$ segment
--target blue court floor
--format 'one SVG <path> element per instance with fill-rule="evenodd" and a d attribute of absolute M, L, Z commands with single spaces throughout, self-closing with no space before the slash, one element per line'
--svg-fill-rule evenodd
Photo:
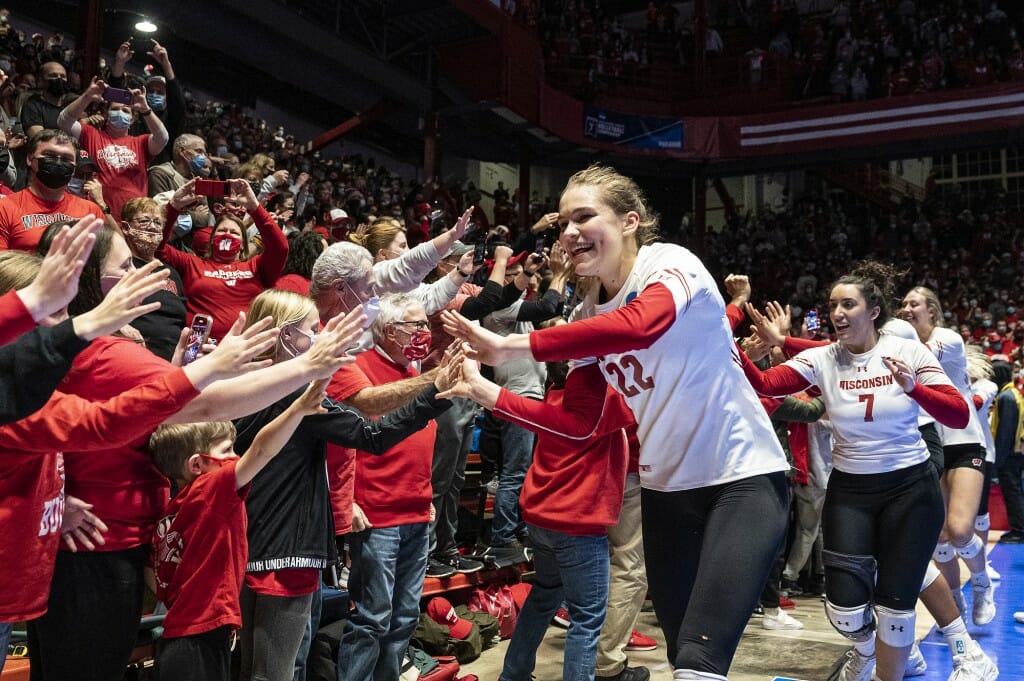
<path fill-rule="evenodd" d="M 997 610 L 996 620 L 985 626 L 977 627 L 968 622 L 968 628 L 972 636 L 998 665 L 1000 673 L 1000 681 L 1024 681 L 1024 625 L 1015 623 L 1012 616 L 1014 611 L 1024 611 L 1024 545 L 1011 545 L 995 544 L 990 546 L 989 557 L 992 565 L 1002 576 L 994 594 Z M 944 638 L 934 628 L 921 643 L 921 650 L 928 664 L 928 670 L 925 676 L 919 678 L 929 681 L 946 681 L 951 671 L 952 661 Z M 963 588 L 970 612 L 972 595 L 969 584 Z"/>

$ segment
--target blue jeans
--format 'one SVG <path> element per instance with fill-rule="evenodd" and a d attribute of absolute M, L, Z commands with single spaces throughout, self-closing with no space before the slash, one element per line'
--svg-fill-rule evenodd
<path fill-rule="evenodd" d="M 312 640 L 318 632 L 321 618 L 322 592 L 324 587 L 321 582 L 320 588 L 313 593 L 309 620 L 296 657 L 293 681 L 306 681 L 307 661 Z"/>
<path fill-rule="evenodd" d="M 13 627 L 13 622 L 0 622 L 0 673 L 1 675 L 5 662 L 7 653 L 12 635 Z"/>
<path fill-rule="evenodd" d="M 529 525 L 528 530 L 534 549 L 535 581 L 532 589 L 518 617 L 514 633 L 507 651 L 501 676 L 502 681 L 529 681 L 536 662 L 536 652 L 557 609 L 564 599 L 570 614 L 570 625 L 566 636 L 562 681 L 590 681 L 594 680 L 598 640 L 606 614 L 609 579 L 609 549 L 606 535 L 574 536 Z"/>
<path fill-rule="evenodd" d="M 447 557 L 457 555 L 458 551 L 456 540 L 458 521 L 459 502 L 464 484 L 467 459 L 472 437 L 476 406 L 475 402 L 462 398 L 452 398 L 452 407 L 436 418 L 437 431 L 432 462 L 432 477 L 431 481 L 436 518 L 430 529 L 430 552 L 434 555 Z"/>
<path fill-rule="evenodd" d="M 494 513 L 491 529 L 490 542 L 492 546 L 504 546 L 516 540 L 518 535 L 525 527 L 520 514 L 519 498 L 527 471 L 532 461 L 535 438 L 534 434 L 524 428 L 509 422 L 502 422 L 502 463 L 498 481 L 498 487 L 494 500 Z"/>
<path fill-rule="evenodd" d="M 394 681 L 399 678 L 402 659 L 418 621 L 420 601 L 426 569 L 428 535 L 426 522 L 383 528 L 374 528 L 349 535 L 351 566 L 349 590 L 355 609 L 347 621 L 340 644 L 337 669 L 339 681 Z"/>

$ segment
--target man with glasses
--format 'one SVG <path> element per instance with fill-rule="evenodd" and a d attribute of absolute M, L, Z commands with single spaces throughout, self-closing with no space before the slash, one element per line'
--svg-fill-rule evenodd
<path fill-rule="evenodd" d="M 76 141 L 66 133 L 56 130 L 43 130 L 30 140 L 27 150 L 27 160 L 31 178 L 26 188 L 0 200 L 0 250 L 14 249 L 34 252 L 43 232 L 48 225 L 61 220 L 75 221 L 89 214 L 104 219 L 104 213 L 98 205 L 68 192 L 67 186 L 75 171 L 79 151 Z"/>
<path fill-rule="evenodd" d="M 349 617 L 338 649 L 338 681 L 369 681 L 373 679 L 398 679 L 402 659 L 418 621 L 420 600 L 427 563 L 428 527 L 431 502 L 431 465 L 437 426 L 433 420 L 421 430 L 379 456 L 358 451 L 355 458 L 354 499 L 364 513 L 369 526 L 348 536 L 352 563 L 348 586 L 355 608 Z M 419 364 L 430 352 L 431 331 L 425 310 L 414 296 L 398 293 L 381 298 L 379 315 L 371 327 L 375 349 L 359 354 L 356 365 L 374 386 L 387 386 L 419 375 Z"/>

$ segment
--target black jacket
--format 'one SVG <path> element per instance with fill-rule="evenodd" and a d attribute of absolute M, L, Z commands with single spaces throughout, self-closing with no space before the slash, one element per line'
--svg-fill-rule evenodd
<path fill-rule="evenodd" d="M 334 527 L 326 469 L 326 446 L 328 442 L 377 454 L 383 453 L 423 427 L 451 406 L 449 400 L 436 400 L 437 389 L 430 385 L 410 403 L 376 420 L 369 419 L 356 410 L 328 399 L 323 402 L 329 413 L 306 416 L 282 451 L 253 479 L 247 500 L 249 553 L 246 571 L 258 572 L 288 568 L 324 569 L 337 559 Z M 285 410 L 302 391 L 296 391 L 273 405 L 234 422 L 238 432 L 235 444 L 236 451 L 246 451 L 261 428 Z"/>
<path fill-rule="evenodd" d="M 88 346 L 90 342 L 77 338 L 70 319 L 53 327 L 37 327 L 0 348 L 0 424 L 10 423 L 26 417 L 40 409 L 49 399 L 69 370 L 76 355 Z"/>

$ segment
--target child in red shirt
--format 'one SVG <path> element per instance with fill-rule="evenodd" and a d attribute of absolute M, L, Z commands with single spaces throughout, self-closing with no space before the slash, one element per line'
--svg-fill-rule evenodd
<path fill-rule="evenodd" d="M 229 421 L 161 426 L 150 438 L 150 451 L 157 467 L 167 476 L 178 481 L 181 491 L 171 501 L 155 532 L 147 579 L 158 598 L 168 607 L 158 659 L 158 678 L 162 681 L 228 681 L 231 641 L 241 622 L 239 599 L 248 552 L 245 498 L 251 481 L 290 439 L 304 416 L 324 412 L 321 406 L 326 380 L 312 383 L 300 397 L 259 432 L 241 459 L 233 451 L 235 428 Z"/>

